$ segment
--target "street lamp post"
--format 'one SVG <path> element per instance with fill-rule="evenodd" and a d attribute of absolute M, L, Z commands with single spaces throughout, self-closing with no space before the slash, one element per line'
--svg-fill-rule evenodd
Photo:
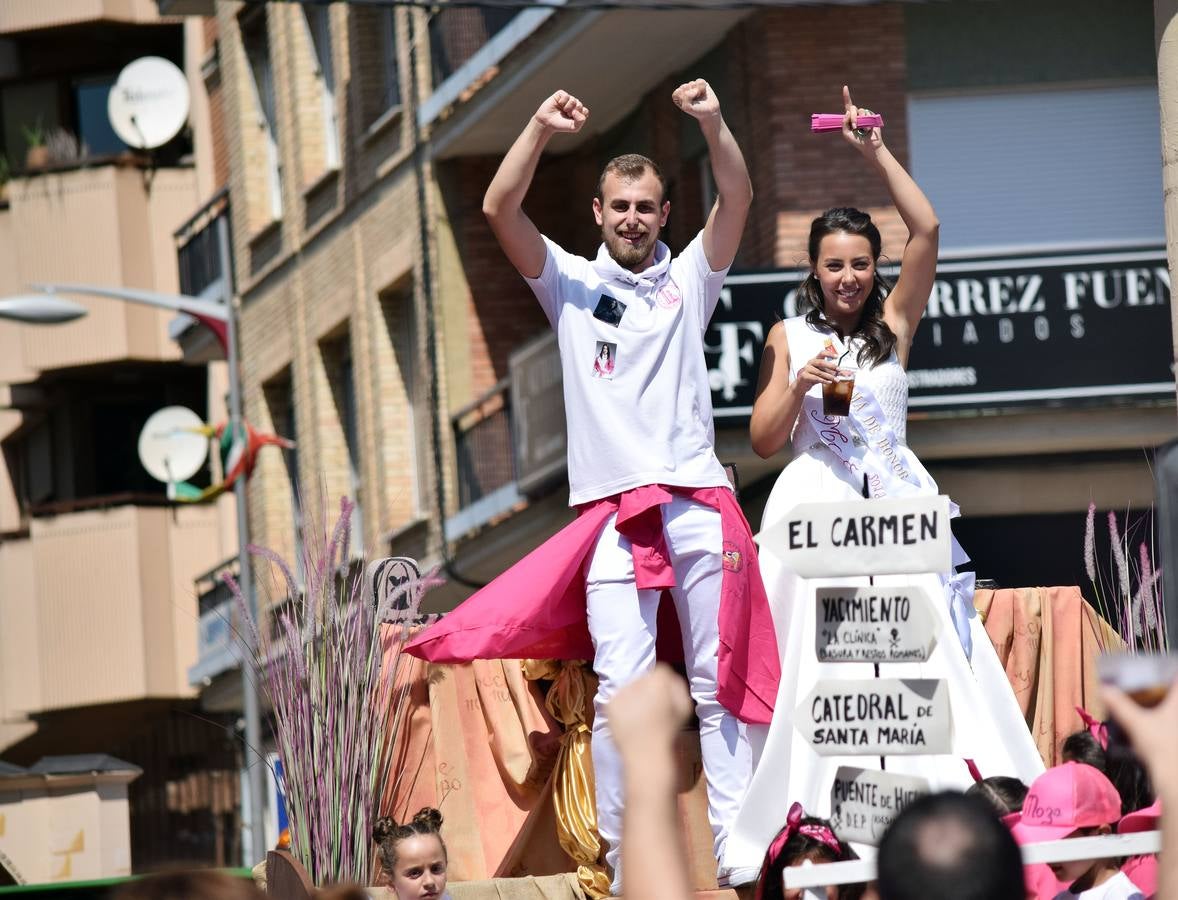
<path fill-rule="evenodd" d="M 245 721 L 246 760 L 251 751 L 257 756 L 253 765 L 246 766 L 250 803 L 248 810 L 252 850 L 255 859 L 266 854 L 263 814 L 265 791 L 265 767 L 262 746 L 260 706 L 257 684 L 247 658 L 242 660 L 243 709 Z M 230 249 L 227 216 L 220 216 L 217 221 L 217 241 L 222 274 L 222 295 L 226 318 L 226 344 L 229 375 L 230 434 L 245 441 L 245 425 L 240 378 L 239 341 L 230 267 Z M 246 597 L 248 614 L 258 624 L 258 607 L 248 545 L 247 477 L 244 470 L 234 482 L 238 539 L 239 584 Z M 255 654 L 260 648 L 249 646 Z"/>
<path fill-rule="evenodd" d="M 103 297 L 158 307 L 190 315 L 211 329 L 225 349 L 229 375 L 229 429 L 232 436 L 245 435 L 239 364 L 239 345 L 231 277 L 228 224 L 222 215 L 216 223 L 218 251 L 222 275 L 222 303 L 215 303 L 201 298 L 119 287 L 115 288 L 81 284 L 41 284 L 33 286 L 40 294 L 0 299 L 0 317 L 31 323 L 61 323 L 85 316 L 87 308 L 55 295 L 65 293 Z M 242 664 L 242 682 L 248 788 L 243 806 L 249 829 L 252 857 L 264 856 L 266 850 L 263 810 L 266 793 L 264 758 L 262 754 L 261 717 L 258 687 L 246 658 Z M 248 550 L 249 537 L 246 480 L 243 473 L 234 482 L 238 539 L 239 579 L 250 617 L 258 622 L 258 609 Z M 251 653 L 259 649 L 249 645 L 248 631 L 242 637 Z M 251 766 L 248 758 L 252 752 L 257 757 Z"/>
<path fill-rule="evenodd" d="M 42 294 L 19 296 L 0 299 L 0 319 L 7 319 L 29 324 L 61 324 L 84 317 L 88 313 L 85 307 L 72 301 Z"/>

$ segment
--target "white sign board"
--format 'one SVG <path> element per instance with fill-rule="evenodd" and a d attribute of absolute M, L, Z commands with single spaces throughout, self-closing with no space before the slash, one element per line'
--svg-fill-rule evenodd
<path fill-rule="evenodd" d="M 936 621 L 926 593 L 919 586 L 835 586 L 816 588 L 816 651 L 819 662 L 922 662 L 927 660 L 935 644 Z"/>
<path fill-rule="evenodd" d="M 951 721 L 947 685 L 941 679 L 841 679 L 819 681 L 795 712 L 795 724 L 819 755 L 903 755 L 946 754 L 951 752 Z"/>
<path fill-rule="evenodd" d="M 951 540 L 948 496 L 931 496 L 901 499 L 859 500 L 836 503 L 799 504 L 781 519 L 757 535 L 756 539 L 762 551 L 775 554 L 801 577 L 826 577 L 941 572 L 951 569 Z"/>
<path fill-rule="evenodd" d="M 844 766 L 838 768 L 831 790 L 831 823 L 835 832 L 842 840 L 877 845 L 892 822 L 909 803 L 930 791 L 929 783 L 923 778 L 895 774 L 884 771 Z"/>

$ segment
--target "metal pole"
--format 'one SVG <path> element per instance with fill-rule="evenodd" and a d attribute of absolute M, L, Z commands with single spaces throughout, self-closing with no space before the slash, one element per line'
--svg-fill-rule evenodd
<path fill-rule="evenodd" d="M 1163 200 L 1169 270 L 1172 278 L 1178 271 L 1178 86 L 1174 83 L 1178 75 L 1178 0 L 1155 0 L 1154 7 L 1162 158 Z M 1159 450 L 1155 472 L 1158 501 L 1156 509 L 1160 521 L 1157 531 L 1161 544 L 1157 549 L 1163 576 L 1162 592 L 1168 642 L 1171 651 L 1178 651 L 1178 502 L 1172 492 L 1178 487 L 1178 442 L 1172 442 Z M 1171 302 L 1174 359 L 1178 362 L 1178 304 Z"/>
<path fill-rule="evenodd" d="M 241 666 L 243 700 L 245 724 L 245 751 L 243 757 L 247 774 L 247 792 L 243 800 L 243 814 L 250 830 L 252 859 L 243 860 L 246 865 L 252 865 L 268 851 L 265 839 L 264 816 L 267 768 L 262 751 L 260 703 L 257 684 L 250 657 L 258 649 L 251 644 Z M 244 421 L 240 379 L 237 313 L 234 302 L 227 214 L 222 214 L 217 221 L 217 234 L 219 261 L 222 274 L 222 296 L 227 316 L 227 356 L 229 387 L 229 434 L 235 439 L 240 428 L 244 439 Z M 243 472 L 234 483 L 238 542 L 239 583 L 245 597 L 247 610 L 254 622 L 259 623 L 258 606 L 248 550 L 249 534 L 246 479 Z M 249 644 L 251 629 L 242 629 L 241 638 Z"/>
<path fill-rule="evenodd" d="M 1155 35 L 1160 116 L 1163 187 L 1163 203 L 1169 268 L 1172 275 L 1178 270 L 1178 86 L 1174 83 L 1178 75 L 1178 0 L 1155 0 Z M 1175 360 L 1178 361 L 1178 304 L 1171 303 L 1171 310 Z"/>

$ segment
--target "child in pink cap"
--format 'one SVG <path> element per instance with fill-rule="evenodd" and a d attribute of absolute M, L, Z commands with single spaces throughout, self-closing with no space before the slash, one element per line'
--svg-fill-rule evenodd
<path fill-rule="evenodd" d="M 1109 834 L 1121 817 L 1121 798 L 1104 773 L 1088 765 L 1070 762 L 1045 771 L 1033 782 L 1025 799 L 1019 820 L 1011 830 L 1020 845 L 1069 838 Z M 1056 896 L 1055 900 L 1144 900 L 1145 896 L 1119 869 L 1117 860 L 1113 858 L 1051 863 L 1050 868 L 1058 880 L 1067 887 Z"/>
<path fill-rule="evenodd" d="M 1158 862 L 1156 854 L 1146 854 L 1129 858 L 1121 867 L 1121 871 L 1148 897 L 1153 897 L 1157 892 L 1158 870 Z M 1124 815 L 1117 829 L 1118 833 L 1124 834 L 1158 829 L 1161 815 L 1161 800 L 1159 797 L 1152 805 Z"/>

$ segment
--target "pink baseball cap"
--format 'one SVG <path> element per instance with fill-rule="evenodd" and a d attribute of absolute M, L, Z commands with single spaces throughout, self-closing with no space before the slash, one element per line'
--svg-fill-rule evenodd
<path fill-rule="evenodd" d="M 1018 843 L 1023 844 L 1060 839 L 1080 828 L 1114 824 L 1121 818 L 1121 799 L 1116 789 L 1104 774 L 1095 768 L 1084 764 L 1069 762 L 1046 770 L 1033 782 L 1026 796 L 1018 822 L 1013 824 L 1011 829 Z"/>
<path fill-rule="evenodd" d="M 1149 806 L 1129 813 L 1122 817 L 1117 829 L 1118 833 L 1128 833 L 1157 830 L 1162 810 L 1160 797 Z"/>

